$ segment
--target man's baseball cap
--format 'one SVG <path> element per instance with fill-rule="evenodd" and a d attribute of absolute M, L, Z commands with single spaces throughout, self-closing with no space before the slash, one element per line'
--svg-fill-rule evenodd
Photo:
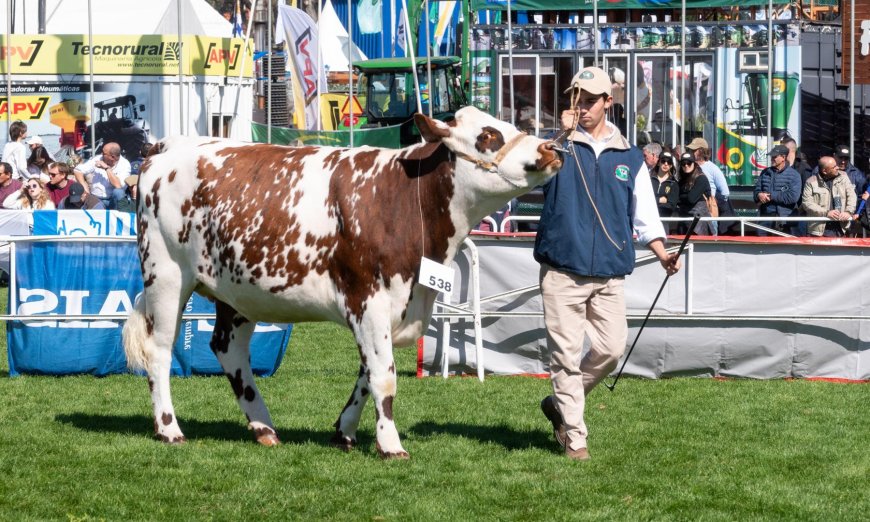
<path fill-rule="evenodd" d="M 849 157 L 850 155 L 850 150 L 847 146 L 843 145 L 840 145 L 836 147 L 835 152 L 835 156 L 840 157 Z"/>
<path fill-rule="evenodd" d="M 74 183 L 70 185 L 69 194 L 69 201 L 72 203 L 77 204 L 82 201 L 82 196 L 84 193 L 84 187 L 79 183 Z"/>
<path fill-rule="evenodd" d="M 611 81 L 607 73 L 603 70 L 597 67 L 586 67 L 575 74 L 570 83 L 570 87 L 563 92 L 569 93 L 574 89 L 584 90 L 592 94 L 605 94 L 608 96 L 612 96 L 611 87 Z"/>
<path fill-rule="evenodd" d="M 777 145 L 773 147 L 769 153 L 769 156 L 773 157 L 776 156 L 788 156 L 790 150 L 786 146 L 782 145 Z"/>
<path fill-rule="evenodd" d="M 705 139 L 700 137 L 695 137 L 687 146 L 687 150 L 705 149 L 709 149 L 709 144 Z"/>

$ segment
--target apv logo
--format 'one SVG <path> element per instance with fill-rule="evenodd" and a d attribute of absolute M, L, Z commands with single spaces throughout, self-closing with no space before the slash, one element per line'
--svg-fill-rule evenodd
<path fill-rule="evenodd" d="M 312 42 L 310 29 L 306 29 L 295 42 L 296 63 L 300 65 L 300 74 L 302 81 L 303 96 L 307 105 L 313 100 L 317 93 L 317 88 L 314 68 L 310 52 Z"/>
<path fill-rule="evenodd" d="M 39 53 L 44 41 L 34 39 L 27 45 L 4 46 L 0 47 L 0 60 L 4 61 L 18 67 L 27 67 L 32 66 Z M 19 60 L 16 62 L 13 60 L 17 57 Z"/>
<path fill-rule="evenodd" d="M 213 42 L 209 44 L 206 54 L 206 62 L 203 68 L 207 70 L 216 65 L 227 65 L 228 69 L 232 70 L 236 68 L 240 54 L 241 44 L 234 44 L 230 50 L 219 48 L 217 44 Z"/>
<path fill-rule="evenodd" d="M 0 98 L 0 119 L 4 119 L 8 118 L 24 120 L 40 120 L 44 112 L 48 105 L 49 97 L 41 96 L 15 96 L 10 106 L 8 98 L 4 97 Z"/>

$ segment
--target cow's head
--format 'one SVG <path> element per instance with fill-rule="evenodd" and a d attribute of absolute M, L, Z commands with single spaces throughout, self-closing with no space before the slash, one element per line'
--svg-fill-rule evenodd
<path fill-rule="evenodd" d="M 457 155 L 457 163 L 465 161 L 468 168 L 473 169 L 475 178 L 481 186 L 490 188 L 492 193 L 524 192 L 544 182 L 562 167 L 562 159 L 559 153 L 553 149 L 553 142 L 528 135 L 517 130 L 513 125 L 499 120 L 469 105 L 457 111 L 454 121 L 447 123 L 431 119 L 421 114 L 415 114 L 415 122 L 426 142 L 442 142 Z"/>

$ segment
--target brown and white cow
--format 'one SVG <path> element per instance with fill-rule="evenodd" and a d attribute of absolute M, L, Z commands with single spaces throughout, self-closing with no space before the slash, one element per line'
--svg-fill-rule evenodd
<path fill-rule="evenodd" d="M 362 410 L 370 394 L 375 400 L 377 449 L 383 457 L 407 457 L 393 421 L 393 401 L 397 388 L 392 346 L 414 343 L 427 325 L 438 293 L 416 283 L 422 256 L 448 265 L 471 228 L 510 199 L 549 179 L 562 165 L 551 142 L 522 134 L 513 127 L 470 106 L 457 112 L 455 121 L 448 124 L 418 115 L 414 118 L 426 142 L 400 150 L 370 148 L 288 147 L 201 138 L 171 137 L 158 143 L 144 163 L 139 180 L 138 244 L 145 289 L 124 327 L 123 336 L 129 366 L 147 371 L 158 439 L 175 444 L 184 440 L 170 397 L 171 346 L 178 333 L 182 309 L 193 291 L 213 299 L 216 305 L 216 320 L 211 347 L 221 364 L 257 441 L 267 446 L 280 443 L 268 411 L 255 383 L 249 360 L 249 343 L 256 321 L 274 322 L 333 321 L 350 327 L 357 341 L 362 365 L 353 392 L 336 423 L 332 443 L 347 450 L 353 447 Z"/>

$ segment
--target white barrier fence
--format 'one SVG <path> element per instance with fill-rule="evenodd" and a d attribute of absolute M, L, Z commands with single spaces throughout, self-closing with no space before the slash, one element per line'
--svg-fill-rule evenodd
<path fill-rule="evenodd" d="M 859 239 L 796 239 L 792 241 L 731 238 L 727 241 L 697 239 L 687 246 L 682 274 L 671 279 L 627 368 L 627 372 L 652 377 L 671 375 L 727 375 L 764 378 L 800 376 L 870 379 L 870 297 L 861 297 L 870 286 L 870 271 L 865 268 L 870 241 Z M 483 235 L 468 238 L 454 265 L 458 275 L 454 297 L 461 302 L 445 303 L 439 301 L 422 346 L 422 374 L 472 372 L 483 381 L 485 372 L 546 374 L 546 339 L 538 286 L 538 265 L 531 257 L 533 237 Z M 652 255 L 640 248 L 635 273 L 625 281 L 630 340 L 647 311 L 664 274 Z M 658 341 L 667 349 L 651 359 L 645 359 L 644 348 Z M 721 332 L 728 332 L 719 342 L 712 342 L 703 335 L 721 336 Z M 700 356 L 706 364 L 691 363 Z"/>

